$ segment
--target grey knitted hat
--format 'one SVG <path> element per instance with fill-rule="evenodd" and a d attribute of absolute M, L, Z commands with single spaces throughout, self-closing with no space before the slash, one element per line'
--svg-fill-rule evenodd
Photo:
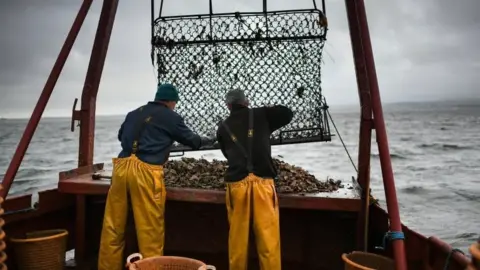
<path fill-rule="evenodd" d="M 225 99 L 226 103 L 229 104 L 241 104 L 248 103 L 248 100 L 243 90 L 235 89 L 236 90 L 231 90 L 226 94 Z"/>

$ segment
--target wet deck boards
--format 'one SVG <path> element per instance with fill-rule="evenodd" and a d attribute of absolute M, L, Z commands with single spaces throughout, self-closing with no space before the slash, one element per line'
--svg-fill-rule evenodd
<path fill-rule="evenodd" d="M 357 190 L 348 185 L 336 191 L 311 194 L 278 194 L 280 207 L 287 208 L 306 209 L 355 212 L 359 211 L 361 207 L 361 201 Z M 110 180 L 92 180 L 91 173 L 83 174 L 79 174 L 71 173 L 67 176 L 60 176 L 60 180 L 58 186 L 59 191 L 63 193 L 82 195 L 107 195 L 110 184 Z M 203 203 L 225 204 L 225 192 L 220 190 L 193 189 L 187 188 L 177 188 L 167 187 L 167 200 Z M 103 175 L 111 175 L 110 172 L 95 171 Z"/>

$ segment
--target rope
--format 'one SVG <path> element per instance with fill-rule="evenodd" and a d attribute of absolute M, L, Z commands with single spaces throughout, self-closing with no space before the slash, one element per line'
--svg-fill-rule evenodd
<path fill-rule="evenodd" d="M 357 168 L 345 144 L 338 130 L 328 109 L 326 109 L 326 111 L 333 126 L 347 154 L 352 165 L 356 172 L 357 174 L 358 172 Z M 377 204 L 377 206 L 379 202 L 378 199 L 377 199 L 371 195 L 371 192 L 369 192 L 370 201 L 370 205 Z"/>
<path fill-rule="evenodd" d="M 358 174 L 358 172 L 357 168 L 345 144 L 336 126 L 330 113 L 328 109 L 326 109 L 327 115 L 328 113 L 329 118 L 332 123 L 337 134 L 348 156 L 353 167 Z"/>
<path fill-rule="evenodd" d="M 451 249 L 448 255 L 447 256 L 444 268 L 442 269 L 447 270 L 448 270 L 450 262 L 451 262 L 451 259 L 454 252 L 458 252 L 464 255 L 465 255 L 465 253 L 459 249 L 458 249 L 454 248 L 456 249 Z"/>
<path fill-rule="evenodd" d="M 375 247 L 376 249 L 385 250 L 387 243 L 387 241 L 402 240 L 406 239 L 405 238 L 404 233 L 400 231 L 389 231 L 384 235 L 382 246 L 379 246 Z"/>

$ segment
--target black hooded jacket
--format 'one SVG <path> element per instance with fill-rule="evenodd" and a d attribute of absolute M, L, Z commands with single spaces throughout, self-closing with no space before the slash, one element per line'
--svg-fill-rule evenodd
<path fill-rule="evenodd" d="M 276 130 L 290 123 L 293 117 L 293 111 L 286 106 L 277 105 L 277 106 L 253 108 L 254 128 L 253 137 L 252 156 L 253 174 L 259 177 L 266 178 L 272 178 L 276 177 L 276 173 L 271 156 L 270 136 Z M 224 126 L 220 124 L 217 131 L 217 139 L 223 154 L 228 160 L 228 168 L 225 177 L 225 182 L 235 182 L 244 179 L 249 173 L 247 166 L 247 161 L 243 152 L 232 140 Z M 247 143 L 249 111 L 247 107 L 239 105 L 233 105 L 230 116 L 225 121 L 225 123 L 241 145 L 247 150 Z"/>

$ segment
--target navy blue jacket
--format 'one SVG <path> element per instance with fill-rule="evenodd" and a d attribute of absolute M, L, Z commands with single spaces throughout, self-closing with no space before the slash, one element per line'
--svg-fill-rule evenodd
<path fill-rule="evenodd" d="M 121 143 L 122 149 L 118 157 L 122 158 L 130 156 L 132 153 L 133 143 L 138 132 L 138 123 L 150 116 L 151 119 L 145 126 L 138 141 L 137 151 L 136 156 L 145 163 L 156 165 L 163 165 L 168 159 L 171 147 L 174 141 L 176 141 L 184 145 L 189 146 L 195 150 L 201 148 L 201 137 L 193 132 L 186 126 L 182 117 L 178 114 L 161 103 L 149 102 L 149 103 L 128 113 L 118 133 L 118 138 Z"/>

